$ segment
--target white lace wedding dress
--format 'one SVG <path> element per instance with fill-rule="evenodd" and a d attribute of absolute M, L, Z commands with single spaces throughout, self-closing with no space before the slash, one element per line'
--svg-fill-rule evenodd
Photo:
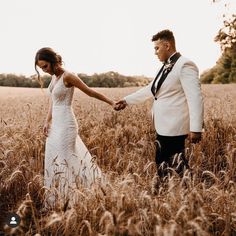
<path fill-rule="evenodd" d="M 54 75 L 48 88 L 52 101 L 52 121 L 48 136 L 46 140 L 45 161 L 44 172 L 45 186 L 49 189 L 56 189 L 57 194 L 59 193 L 61 197 L 65 198 L 70 197 L 71 191 L 81 184 L 86 187 L 88 187 L 96 181 L 102 179 L 102 173 L 78 134 L 78 125 L 72 107 L 72 102 L 74 91 L 74 87 L 67 88 L 64 84 L 63 80 L 65 73 L 57 80 Z M 55 192 L 51 197 L 51 201 L 55 201 Z"/>

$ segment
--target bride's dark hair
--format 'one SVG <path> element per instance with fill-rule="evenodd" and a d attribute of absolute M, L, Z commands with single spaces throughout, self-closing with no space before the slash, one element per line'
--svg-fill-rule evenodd
<path fill-rule="evenodd" d="M 36 54 L 35 59 L 35 71 L 37 72 L 39 83 L 40 81 L 41 87 L 42 85 L 42 80 L 41 82 L 39 71 L 37 69 L 37 64 L 39 60 L 43 60 L 49 62 L 53 72 L 55 72 L 55 66 L 57 63 L 62 64 L 62 57 L 55 52 L 52 48 L 48 47 L 44 47 L 44 48 L 39 49 Z"/>

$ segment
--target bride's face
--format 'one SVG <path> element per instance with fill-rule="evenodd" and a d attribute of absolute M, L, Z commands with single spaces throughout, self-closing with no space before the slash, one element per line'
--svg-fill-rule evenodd
<path fill-rule="evenodd" d="M 49 74 L 52 75 L 54 74 L 52 70 L 51 65 L 50 63 L 44 60 L 38 60 L 37 64 L 44 72 Z"/>

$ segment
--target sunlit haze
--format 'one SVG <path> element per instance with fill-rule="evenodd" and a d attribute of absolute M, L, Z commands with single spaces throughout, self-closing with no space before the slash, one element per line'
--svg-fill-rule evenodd
<path fill-rule="evenodd" d="M 223 25 L 223 20 L 222 16 L 225 11 L 224 1 L 213 4 L 211 0 L 181 0 L 177 1 L 169 0 L 86 0 L 43 0 L 39 1 L 31 0 L 9 0 L 1 2 L 0 26 L 1 30 L 0 57 L 0 73 L 12 73 L 28 75 L 34 74 L 34 58 L 36 51 L 42 47 L 48 46 L 53 48 L 62 56 L 66 69 L 78 73 L 92 74 L 113 71 L 126 75 L 142 75 L 154 77 L 160 63 L 154 54 L 153 44 L 151 40 L 152 36 L 161 30 L 167 28 L 173 31 L 176 38 L 177 50 L 183 55 L 191 59 L 198 65 L 201 72 L 215 64 L 221 53 L 219 45 L 213 40 L 218 31 Z M 232 2 L 228 10 L 236 9 Z"/>

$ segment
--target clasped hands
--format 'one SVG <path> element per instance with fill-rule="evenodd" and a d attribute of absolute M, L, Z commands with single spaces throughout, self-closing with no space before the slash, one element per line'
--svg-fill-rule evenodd
<path fill-rule="evenodd" d="M 121 110 L 125 109 L 125 108 L 127 105 L 126 101 L 123 99 L 124 100 L 120 100 L 116 102 L 115 102 L 113 106 L 114 110 L 118 111 Z"/>

